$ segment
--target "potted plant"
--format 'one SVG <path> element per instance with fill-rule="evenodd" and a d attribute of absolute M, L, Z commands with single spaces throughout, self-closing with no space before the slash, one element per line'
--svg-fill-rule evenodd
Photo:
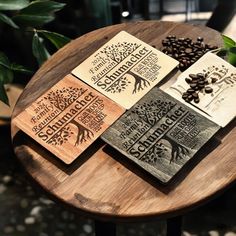
<path fill-rule="evenodd" d="M 27 77 L 32 76 L 37 67 L 50 57 L 49 50 L 54 51 L 60 48 L 70 41 L 70 39 L 58 33 L 49 31 L 44 29 L 45 24 L 52 22 L 55 18 L 55 13 L 63 8 L 65 4 L 54 1 L 46 0 L 38 0 L 34 1 L 26 0 L 0 0 L 0 32 L 8 42 L 6 44 L 16 44 L 15 42 L 21 43 L 25 48 L 18 51 L 14 51 L 11 56 L 19 54 L 25 51 L 30 51 L 29 55 L 38 65 L 31 69 L 21 64 L 13 62 L 9 58 L 7 54 L 10 50 L 6 52 L 4 47 L 0 46 L 0 125 L 4 123 L 3 120 L 9 120 L 11 114 L 11 110 L 21 92 L 23 86 L 15 86 L 16 78 L 21 77 L 23 73 Z"/>

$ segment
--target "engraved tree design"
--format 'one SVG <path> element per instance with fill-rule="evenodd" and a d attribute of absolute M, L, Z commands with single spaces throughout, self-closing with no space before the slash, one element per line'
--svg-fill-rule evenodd
<path fill-rule="evenodd" d="M 164 157 L 165 153 L 167 150 L 165 146 L 161 143 L 158 143 L 156 144 L 150 149 L 148 151 L 145 155 L 140 158 L 140 160 L 146 162 L 150 164 L 156 164 L 156 161 L 157 163 L 158 159 L 160 159 Z"/>
<path fill-rule="evenodd" d="M 75 145 L 78 145 L 84 142 L 85 142 L 93 136 L 94 136 L 93 132 L 88 129 L 82 125 L 78 123 L 75 119 L 77 117 L 74 117 L 66 126 L 61 129 L 50 139 L 48 143 L 54 145 L 61 145 L 68 141 L 68 140 L 71 136 L 73 133 L 71 130 L 70 124 L 76 126 L 77 130 L 78 130 Z M 68 87 L 63 87 L 65 88 L 54 90 L 56 91 L 50 91 L 45 98 L 47 100 L 57 108 L 62 111 L 66 109 L 69 106 L 80 96 L 84 93 L 84 89 L 80 88 Z"/>
<path fill-rule="evenodd" d="M 150 86 L 150 82 L 143 78 L 137 75 L 130 71 L 129 71 L 110 86 L 107 90 L 108 92 L 115 93 L 119 93 L 125 90 L 128 85 L 129 84 L 130 84 L 133 79 L 134 82 L 134 88 L 132 92 L 133 94 L 140 91 L 144 90 L 144 88 Z"/>
<path fill-rule="evenodd" d="M 55 106 L 57 108 L 62 111 L 64 110 L 71 104 L 82 94 L 84 90 L 81 88 L 67 87 L 63 87 L 65 88 L 54 90 L 56 91 L 50 91 L 44 99 L 49 100 L 51 104 Z"/>
<path fill-rule="evenodd" d="M 106 46 L 101 52 L 106 54 L 109 58 L 118 63 L 119 63 L 122 61 L 138 48 L 140 45 L 136 44 L 138 43 L 134 43 L 122 42 L 123 43 L 118 42 L 117 44 L 114 44 Z"/>
<path fill-rule="evenodd" d="M 182 145 L 177 143 L 166 135 L 165 134 L 161 140 L 165 140 L 169 142 L 171 149 L 171 155 L 170 164 L 174 161 L 176 161 L 184 158 L 189 152 L 189 150 Z"/>
<path fill-rule="evenodd" d="M 170 101 L 165 101 L 157 99 L 158 100 L 152 100 L 148 103 L 138 104 L 131 112 L 137 114 L 139 118 L 143 120 L 152 126 L 157 122 L 171 110 L 175 105 L 176 104 Z"/>
<path fill-rule="evenodd" d="M 170 164 L 174 161 L 180 160 L 184 158 L 189 152 L 189 150 L 182 145 L 177 143 L 166 135 L 165 135 L 151 148 L 150 148 L 146 154 L 140 158 L 141 161 L 146 162 L 150 164 L 156 164 L 159 159 L 164 158 L 168 149 L 167 148 L 166 144 L 164 144 L 164 142 L 168 142 L 171 149 L 171 158 L 169 164 Z"/>
<path fill-rule="evenodd" d="M 127 78 L 123 77 L 122 77 L 116 81 L 111 87 L 109 87 L 107 91 L 113 93 L 119 93 L 123 91 L 127 88 L 128 84 L 131 83 Z"/>
<path fill-rule="evenodd" d="M 62 145 L 68 141 L 72 134 L 74 134 L 71 130 L 70 125 L 72 125 L 76 126 L 77 130 L 78 130 L 75 145 L 77 145 L 81 144 L 89 139 L 94 136 L 93 132 L 76 121 L 75 122 L 75 118 L 74 118 L 64 127 L 55 134 L 48 142 L 48 144 L 57 145 Z"/>
<path fill-rule="evenodd" d="M 70 123 L 70 124 L 74 125 L 78 129 L 77 136 L 75 144 L 76 145 L 82 144 L 82 143 L 87 141 L 89 139 L 94 136 L 93 132 L 79 123 L 73 119 Z"/>
<path fill-rule="evenodd" d="M 126 77 L 124 78 L 129 78 L 129 80 L 134 80 L 134 88 L 132 93 L 134 94 L 134 93 L 144 90 L 144 88 L 150 86 L 150 82 L 134 73 L 130 71 L 124 75 Z"/>
<path fill-rule="evenodd" d="M 48 143 L 56 146 L 57 145 L 61 145 L 65 143 L 66 143 L 73 133 L 68 125 L 64 127 L 51 138 Z"/>

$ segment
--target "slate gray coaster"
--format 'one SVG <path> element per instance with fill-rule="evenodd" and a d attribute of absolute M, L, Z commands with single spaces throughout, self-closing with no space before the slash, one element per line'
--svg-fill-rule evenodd
<path fill-rule="evenodd" d="M 157 178 L 162 182 L 166 183 L 184 166 L 205 143 L 219 130 L 219 126 L 159 89 L 155 87 L 130 109 L 124 114 L 107 130 L 101 135 L 102 139 L 116 149 Z"/>

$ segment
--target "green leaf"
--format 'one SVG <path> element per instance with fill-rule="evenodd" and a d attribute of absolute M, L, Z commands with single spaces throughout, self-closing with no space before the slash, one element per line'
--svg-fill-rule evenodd
<path fill-rule="evenodd" d="M 4 14 L 0 13 L 0 21 L 1 21 L 7 24 L 16 29 L 20 28 L 13 22 L 11 18 L 10 18 Z"/>
<path fill-rule="evenodd" d="M 53 45 L 58 49 L 62 47 L 66 44 L 70 42 L 71 40 L 67 37 L 57 33 L 44 30 L 38 30 L 37 32 L 41 34 L 49 40 L 50 40 Z"/>
<path fill-rule="evenodd" d="M 31 2 L 29 6 L 21 10 L 18 15 L 14 16 L 13 20 L 19 24 L 25 26 L 30 26 L 34 27 L 41 26 L 45 24 L 50 22 L 55 19 L 53 13 L 62 9 L 65 5 L 64 3 L 60 3 L 52 1 L 45 0 L 43 1 L 35 1 Z"/>
<path fill-rule="evenodd" d="M 26 26 L 36 27 L 41 26 L 54 20 L 55 18 L 54 16 L 50 15 L 18 15 L 13 17 L 13 20 L 19 24 L 19 25 Z"/>
<path fill-rule="evenodd" d="M 0 0 L 0 10 L 20 10 L 28 6 L 29 4 L 29 0 Z"/>
<path fill-rule="evenodd" d="M 31 70 L 30 70 L 23 66 L 15 63 L 12 63 L 10 67 L 10 69 L 16 72 L 27 74 L 31 75 L 35 72 Z"/>
<path fill-rule="evenodd" d="M 227 49 L 236 45 L 236 42 L 232 39 L 229 37 L 225 35 L 222 35 L 222 37 L 224 44 L 225 48 Z"/>
<path fill-rule="evenodd" d="M 3 84 L 8 84 L 12 82 L 13 80 L 13 76 L 14 76 L 12 71 L 4 66 L 2 65 L 0 65 L 0 80 L 1 80 Z"/>
<path fill-rule="evenodd" d="M 53 1 L 50 1 L 47 0 L 43 1 L 35 1 L 31 2 L 29 6 L 25 8 L 20 11 L 20 14 L 25 15 L 47 15 L 57 11 L 61 10 L 66 4 Z"/>
<path fill-rule="evenodd" d="M 235 54 L 236 56 L 236 46 L 229 48 L 229 52 Z"/>
<path fill-rule="evenodd" d="M 45 47 L 43 43 L 43 39 L 38 36 L 37 32 L 36 31 L 33 37 L 32 44 L 32 50 L 33 54 L 36 58 L 38 62 L 39 66 L 40 65 L 50 57 L 50 55 Z"/>
<path fill-rule="evenodd" d="M 8 58 L 4 53 L 0 51 L 0 65 L 2 65 L 6 67 L 7 68 L 11 67 L 10 66 L 10 62 Z"/>
<path fill-rule="evenodd" d="M 220 51 L 217 52 L 217 56 L 223 57 L 227 55 L 228 51 L 228 49 L 222 48 L 221 47 Z"/>
<path fill-rule="evenodd" d="M 6 55 L 2 52 L 0 52 L 0 80 L 1 80 L 3 84 L 7 84 L 12 82 L 13 80 L 13 73 L 10 68 L 10 62 Z"/>
<path fill-rule="evenodd" d="M 228 62 L 234 66 L 236 66 L 236 54 L 234 53 L 228 53 Z"/>
<path fill-rule="evenodd" d="M 5 104 L 9 106 L 9 102 L 4 86 L 4 84 L 1 80 L 0 78 L 0 101 L 4 102 Z"/>

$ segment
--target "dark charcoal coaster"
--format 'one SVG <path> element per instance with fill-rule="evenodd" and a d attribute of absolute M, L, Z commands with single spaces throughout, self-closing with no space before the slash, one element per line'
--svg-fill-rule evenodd
<path fill-rule="evenodd" d="M 220 127 L 206 118 L 197 113 L 159 89 L 155 87 L 128 111 L 106 131 L 102 134 L 102 139 L 164 183 L 168 182 L 194 155 L 219 129 Z"/>

